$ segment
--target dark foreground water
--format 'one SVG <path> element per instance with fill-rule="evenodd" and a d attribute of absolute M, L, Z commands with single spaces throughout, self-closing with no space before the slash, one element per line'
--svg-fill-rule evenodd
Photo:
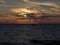
<path fill-rule="evenodd" d="M 12 45 L 18 45 L 19 43 L 20 45 L 35 45 L 34 43 L 37 43 L 36 45 L 41 42 L 39 41 L 48 40 L 47 43 L 49 40 L 57 40 L 57 41 L 60 41 L 60 24 L 38 24 L 38 25 L 22 25 L 22 24 L 21 25 L 18 25 L 18 24 L 0 24 L 0 43 L 2 43 L 3 45 L 7 43 L 12 43 Z M 15 44 L 16 42 L 17 44 Z M 9 45 L 9 44 L 7 44 L 7 45 Z M 39 45 L 41 45 L 39 44 Z M 51 41 L 50 41 L 51 42 Z M 33 43 L 33 44 L 32 44 Z M 10 44 L 11 45 L 11 44 Z"/>

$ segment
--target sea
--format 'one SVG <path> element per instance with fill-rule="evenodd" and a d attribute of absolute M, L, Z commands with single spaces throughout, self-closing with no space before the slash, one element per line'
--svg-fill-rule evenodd
<path fill-rule="evenodd" d="M 60 41 L 60 24 L 0 24 L 0 43 L 4 43 L 5 45 L 6 43 L 16 43 L 21 45 L 35 45 L 30 43 L 29 40 L 37 40 L 38 41 L 38 40 L 59 40 Z M 14 44 L 13 45 L 14 45 Z M 15 44 L 16 45 L 16 44 Z M 37 44 L 36 45 L 37 45 Z"/>

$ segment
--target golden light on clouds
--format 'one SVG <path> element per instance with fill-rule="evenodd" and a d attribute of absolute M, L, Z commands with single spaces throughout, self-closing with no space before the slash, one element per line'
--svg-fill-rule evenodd
<path fill-rule="evenodd" d="M 19 13 L 35 13 L 36 14 L 41 12 L 35 9 L 30 10 L 32 9 L 23 8 L 14 8 L 16 9 L 11 9 L 12 12 Z"/>
<path fill-rule="evenodd" d="M 54 15 L 57 14 L 55 15 L 59 14 L 60 14 L 60 13 L 59 9 L 54 8 L 50 8 L 50 10 L 44 9 L 43 8 L 39 10 L 39 9 L 34 8 L 30 9 L 26 8 L 15 8 L 11 9 L 12 12 L 20 14 L 25 13 L 33 13 L 37 15 L 38 16 L 44 15 L 42 13 L 46 14 L 47 15 Z"/>
<path fill-rule="evenodd" d="M 41 15 L 40 11 L 36 9 L 32 9 L 22 8 L 14 8 L 16 9 L 11 9 L 12 12 L 17 13 L 20 15 L 22 15 L 26 18 L 28 17 L 25 15 L 29 14 L 32 14 L 36 16 L 37 17 L 41 16 Z"/>
<path fill-rule="evenodd" d="M 31 10 L 25 9 L 19 9 L 22 11 L 27 13 L 31 13 Z"/>

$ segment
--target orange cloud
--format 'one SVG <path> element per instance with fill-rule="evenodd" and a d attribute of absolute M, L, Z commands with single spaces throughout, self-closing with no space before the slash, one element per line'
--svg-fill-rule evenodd
<path fill-rule="evenodd" d="M 29 13 L 39 13 L 41 12 L 35 9 L 30 10 L 32 9 L 23 8 L 17 8 L 15 9 L 11 9 L 12 12 L 19 13 L 24 13 L 22 12 Z"/>

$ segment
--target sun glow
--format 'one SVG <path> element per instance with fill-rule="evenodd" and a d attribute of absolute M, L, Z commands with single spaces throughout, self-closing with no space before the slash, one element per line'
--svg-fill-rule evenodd
<path fill-rule="evenodd" d="M 23 8 L 17 8 L 15 9 L 11 9 L 12 12 L 19 13 L 24 13 L 22 12 L 27 13 L 39 13 L 41 12 L 35 9 L 31 9 Z"/>
<path fill-rule="evenodd" d="M 23 16 L 26 17 L 26 14 L 29 13 L 29 14 L 34 13 L 36 17 L 39 17 L 41 15 L 39 10 L 35 9 L 31 9 L 23 8 L 17 8 L 15 9 L 11 9 L 11 11 L 17 13 L 21 15 L 25 15 Z"/>
<path fill-rule="evenodd" d="M 22 12 L 31 13 L 31 10 L 25 9 L 20 9 Z"/>

